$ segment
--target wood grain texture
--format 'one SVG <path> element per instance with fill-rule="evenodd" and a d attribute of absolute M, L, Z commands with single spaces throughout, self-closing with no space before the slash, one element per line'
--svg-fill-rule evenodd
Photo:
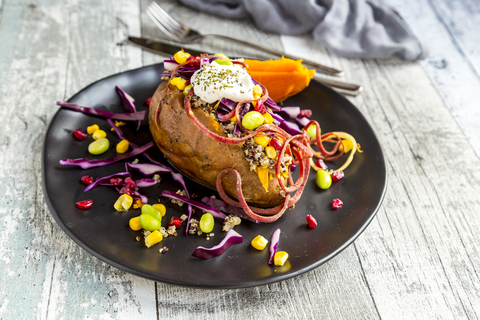
<path fill-rule="evenodd" d="M 235 290 L 204 290 L 176 287 L 146 280 L 115 269 L 87 253 L 73 242 L 54 221 L 45 205 L 40 180 L 41 148 L 45 131 L 56 110 L 55 101 L 66 99 L 93 81 L 114 73 L 162 61 L 163 57 L 121 43 L 127 34 L 162 37 L 143 12 L 149 1 L 80 0 L 8 1 L 0 1 L 0 137 L 0 314 L 0 319 L 64 319 L 81 318 L 104 319 L 184 319 L 193 317 L 203 319 L 262 319 L 278 317 L 297 319 L 477 319 L 480 315 L 480 266 L 479 241 L 480 223 L 476 216 L 480 209 L 480 160 L 462 130 L 469 134 L 464 122 L 457 123 L 449 109 L 454 105 L 460 110 L 474 98 L 462 100 L 446 88 L 453 73 L 446 68 L 431 73 L 432 60 L 416 63 L 407 63 L 393 59 L 386 61 L 344 59 L 333 55 L 306 36 L 288 37 L 259 32 L 249 21 L 231 21 L 195 12 L 171 0 L 159 1 L 168 11 L 201 31 L 235 35 L 244 40 L 267 44 L 272 47 L 345 70 L 345 80 L 362 83 L 365 89 L 363 94 L 351 100 L 363 113 L 380 139 L 387 160 L 389 184 L 384 202 L 377 216 L 357 241 L 328 263 L 293 279 L 260 287 Z M 444 53 L 449 66 L 460 66 L 459 73 L 468 80 L 478 68 L 472 40 L 476 35 L 466 35 L 469 23 L 465 17 L 466 25 L 456 27 L 455 38 L 468 55 L 461 57 L 447 46 Z M 423 0 L 416 6 L 412 0 L 404 3 L 423 10 L 425 24 L 445 33 L 445 26 L 432 11 L 432 6 L 446 20 L 449 10 L 457 12 L 475 11 L 475 3 L 431 3 Z M 234 55 L 254 55 L 252 51 L 213 41 L 197 48 Z M 480 93 L 480 83 L 472 81 L 462 91 Z M 467 71 L 465 64 L 475 66 Z M 445 103 L 436 87 L 444 94 Z"/>

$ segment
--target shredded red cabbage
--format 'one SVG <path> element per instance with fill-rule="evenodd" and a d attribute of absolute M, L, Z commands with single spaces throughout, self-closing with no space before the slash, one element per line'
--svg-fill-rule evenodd
<path fill-rule="evenodd" d="M 243 242 L 243 237 L 238 233 L 231 228 L 227 233 L 224 239 L 217 245 L 211 248 L 206 248 L 201 246 L 197 247 L 195 251 L 193 252 L 192 256 L 203 259 L 209 259 L 220 255 L 226 251 L 232 244 L 241 243 Z"/>
<path fill-rule="evenodd" d="M 121 172 L 112 175 L 98 178 L 91 184 L 87 186 L 84 190 L 84 192 L 86 192 L 94 188 L 99 185 L 103 184 L 104 183 L 110 185 L 110 179 L 114 178 L 118 178 L 130 176 L 131 175 L 127 172 Z"/>
<path fill-rule="evenodd" d="M 222 200 L 208 197 L 204 197 L 201 201 L 223 212 L 237 216 L 244 219 L 250 220 L 255 222 L 256 221 L 249 216 L 248 216 L 243 209 L 238 207 L 232 206 L 228 204 Z"/>
<path fill-rule="evenodd" d="M 175 193 L 175 192 L 164 190 L 161 194 L 162 196 L 170 198 L 181 201 L 196 207 L 206 212 L 211 213 L 213 217 L 218 218 L 225 219 L 226 217 L 227 216 L 215 208 L 208 206 L 204 204 L 188 198 Z"/>
<path fill-rule="evenodd" d="M 159 181 L 153 179 L 147 178 L 142 178 L 142 179 L 134 181 L 137 187 L 141 188 L 146 187 L 148 187 L 156 185 Z"/>
<path fill-rule="evenodd" d="M 292 135 L 297 135 L 302 134 L 302 132 L 296 123 L 294 123 L 287 121 L 282 121 L 284 122 L 280 123 L 279 127 L 283 129 L 287 132 Z"/>
<path fill-rule="evenodd" d="M 127 121 L 143 120 L 145 117 L 146 111 L 143 111 L 131 113 L 116 113 L 100 110 L 94 108 L 90 108 L 78 105 L 73 103 L 57 101 L 57 105 L 63 108 L 69 109 L 74 111 L 81 112 L 86 114 L 99 116 L 107 118 L 112 119 Z"/>
<path fill-rule="evenodd" d="M 127 168 L 132 168 L 139 171 L 142 174 L 146 176 L 150 176 L 155 174 L 158 173 L 170 173 L 171 169 L 164 166 L 154 165 L 156 164 L 139 163 L 135 164 L 126 162 L 128 163 L 125 164 Z"/>
<path fill-rule="evenodd" d="M 279 228 L 275 230 L 272 236 L 269 249 L 270 251 L 270 258 L 268 264 L 273 264 L 274 260 L 274 256 L 276 252 L 279 241 L 280 233 L 281 232 L 280 228 Z"/>
<path fill-rule="evenodd" d="M 122 89 L 118 86 L 115 87 L 117 91 L 126 105 L 127 105 L 132 113 L 133 113 L 137 112 L 136 108 L 134 104 L 135 100 Z M 139 129 L 141 124 L 141 120 L 137 120 L 137 132 Z"/>

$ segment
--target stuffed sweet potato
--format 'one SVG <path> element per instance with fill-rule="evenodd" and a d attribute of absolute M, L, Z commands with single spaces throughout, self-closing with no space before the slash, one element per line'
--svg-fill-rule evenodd
<path fill-rule="evenodd" d="M 242 189 L 244 197 L 248 204 L 260 207 L 274 207 L 282 204 L 285 200 L 285 194 L 282 195 L 281 189 L 278 183 L 278 179 L 271 179 L 268 183 L 268 193 L 264 188 L 256 172 L 250 170 L 250 164 L 246 161 L 244 152 L 241 144 L 231 145 L 216 141 L 206 135 L 190 120 L 185 111 L 183 92 L 171 85 L 167 95 L 167 82 L 163 82 L 157 89 L 150 103 L 149 120 L 151 133 L 157 145 L 170 162 L 184 173 L 197 181 L 215 189 L 217 177 L 222 170 L 232 168 L 238 171 L 242 178 Z M 219 123 L 200 108 L 194 108 L 193 112 L 197 119 L 207 128 L 221 136 L 225 135 Z M 222 180 L 225 192 L 232 198 L 237 198 L 236 184 L 237 180 L 234 175 L 225 175 Z"/>

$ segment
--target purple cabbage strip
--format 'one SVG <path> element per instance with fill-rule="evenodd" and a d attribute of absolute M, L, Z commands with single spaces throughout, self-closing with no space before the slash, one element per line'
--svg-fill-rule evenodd
<path fill-rule="evenodd" d="M 269 248 L 270 252 L 270 258 L 268 264 L 273 264 L 274 260 L 274 256 L 276 252 L 279 241 L 280 233 L 281 232 L 280 228 L 279 228 L 275 230 L 272 236 Z"/>
<path fill-rule="evenodd" d="M 299 117 L 301 111 L 300 107 L 296 106 L 290 106 L 288 107 L 282 107 L 281 111 L 279 111 L 279 114 L 283 116 L 287 116 L 291 118 L 295 118 Z"/>
<path fill-rule="evenodd" d="M 305 127 L 311 120 L 308 118 L 302 117 L 300 118 L 296 118 L 295 120 L 303 127 Z"/>
<path fill-rule="evenodd" d="M 160 195 L 166 197 L 181 201 L 196 207 L 199 209 L 212 214 L 213 217 L 218 218 L 225 219 L 226 217 L 227 216 L 215 208 L 208 206 L 204 204 L 191 199 L 180 195 L 168 190 L 164 190 Z"/>
<path fill-rule="evenodd" d="M 207 57 L 202 57 L 200 60 L 200 66 L 207 65 L 205 66 L 209 66 L 210 62 L 210 59 Z"/>
<path fill-rule="evenodd" d="M 285 122 L 280 123 L 279 127 L 283 129 L 287 132 L 292 135 L 302 134 L 302 132 L 296 123 L 294 123 L 287 121 L 283 121 Z"/>
<path fill-rule="evenodd" d="M 282 108 L 275 103 L 271 98 L 267 98 L 267 99 L 264 104 L 265 105 L 269 107 L 273 110 L 276 111 L 280 111 Z"/>
<path fill-rule="evenodd" d="M 163 61 L 165 70 L 172 71 L 173 71 L 177 68 L 179 64 L 172 58 L 171 59 L 165 60 Z"/>
<path fill-rule="evenodd" d="M 231 111 L 236 107 L 237 103 L 234 101 L 224 97 L 225 98 L 221 98 L 221 106 L 222 104 L 226 107 Z"/>
<path fill-rule="evenodd" d="M 158 173 L 170 173 L 172 169 L 167 169 L 163 166 L 155 165 L 156 164 L 139 163 L 135 164 L 126 162 L 128 163 L 125 164 L 127 168 L 132 168 L 139 171 L 142 174 L 146 176 L 150 176 L 155 174 Z"/>
<path fill-rule="evenodd" d="M 197 247 L 195 251 L 193 252 L 192 256 L 203 259 L 207 259 L 218 256 L 225 252 L 230 246 L 234 244 L 243 242 L 243 237 L 238 233 L 231 228 L 227 233 L 225 237 L 219 244 L 215 246 L 210 248 L 206 248 L 201 246 Z"/>
<path fill-rule="evenodd" d="M 277 124 L 279 124 L 285 121 L 281 116 L 276 113 L 272 112 L 269 112 L 269 113 Z"/>
<path fill-rule="evenodd" d="M 137 187 L 141 188 L 146 187 L 148 187 L 156 185 L 159 181 L 153 179 L 147 178 L 142 178 L 142 179 L 134 181 Z"/>
<path fill-rule="evenodd" d="M 130 152 L 118 157 L 113 158 L 104 160 L 90 160 L 85 158 L 75 159 L 62 159 L 58 162 L 62 165 L 74 165 L 79 166 L 83 169 L 88 169 L 93 167 L 97 167 L 111 164 L 137 155 L 142 153 L 154 145 L 153 141 L 150 142 L 141 147 L 134 149 Z"/>
<path fill-rule="evenodd" d="M 249 220 L 254 222 L 256 221 L 249 216 L 248 216 L 242 208 L 235 207 L 228 204 L 222 200 L 208 197 L 204 197 L 201 201 L 223 212 L 237 216 L 243 219 Z"/>
<path fill-rule="evenodd" d="M 121 97 L 123 101 L 129 108 L 132 113 L 133 113 L 137 112 L 136 108 L 134 104 L 135 100 L 122 89 L 118 86 L 115 87 Z M 137 132 L 139 129 L 141 124 L 141 120 L 137 120 Z"/>
<path fill-rule="evenodd" d="M 84 192 L 86 192 L 96 187 L 97 186 L 102 184 L 108 182 L 108 185 L 110 185 L 110 179 L 113 178 L 119 178 L 129 176 L 131 175 L 127 172 L 120 172 L 122 173 L 117 173 L 112 175 L 98 178 L 93 183 L 89 185 L 85 188 Z"/>
<path fill-rule="evenodd" d="M 100 110 L 94 108 L 90 108 L 78 105 L 73 103 L 57 101 L 57 105 L 63 108 L 69 109 L 74 111 L 81 112 L 86 114 L 99 116 L 107 118 L 112 119 L 127 121 L 143 120 L 145 117 L 146 111 L 142 111 L 133 113 L 116 113 Z"/>

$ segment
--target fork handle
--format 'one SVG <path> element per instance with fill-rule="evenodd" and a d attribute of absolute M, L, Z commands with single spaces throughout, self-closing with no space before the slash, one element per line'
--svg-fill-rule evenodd
<path fill-rule="evenodd" d="M 229 37 L 224 36 L 220 35 L 211 34 L 202 36 L 205 38 L 215 38 L 229 41 L 261 51 L 275 55 L 280 57 L 283 56 L 290 59 L 297 60 L 302 59 L 304 64 L 308 65 L 316 69 L 320 72 L 329 75 L 339 76 L 343 75 L 343 71 L 330 67 L 305 59 L 292 55 L 286 54 L 276 50 L 259 46 L 254 44 L 236 39 Z"/>

